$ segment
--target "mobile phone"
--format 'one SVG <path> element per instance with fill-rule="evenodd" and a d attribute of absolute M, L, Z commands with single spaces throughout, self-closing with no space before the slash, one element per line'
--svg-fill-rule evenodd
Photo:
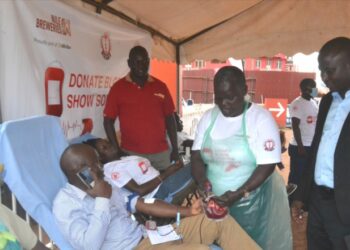
<path fill-rule="evenodd" d="M 84 168 L 84 169 L 77 173 L 78 178 L 82 181 L 87 188 L 91 189 L 93 186 L 94 179 L 93 178 L 90 172 L 89 168 Z"/>

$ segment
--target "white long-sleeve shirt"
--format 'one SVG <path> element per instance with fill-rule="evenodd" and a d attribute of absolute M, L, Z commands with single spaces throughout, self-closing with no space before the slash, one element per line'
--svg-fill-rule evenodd
<path fill-rule="evenodd" d="M 118 188 L 114 188 L 110 199 L 99 197 L 93 198 L 83 191 L 73 185 L 67 184 L 57 195 L 53 204 L 53 212 L 59 227 L 65 237 L 75 249 L 84 250 L 94 250 L 98 249 L 105 250 L 124 250 L 133 249 L 139 242 L 143 235 L 141 227 L 134 221 L 130 217 L 126 209 L 125 199 Z"/>

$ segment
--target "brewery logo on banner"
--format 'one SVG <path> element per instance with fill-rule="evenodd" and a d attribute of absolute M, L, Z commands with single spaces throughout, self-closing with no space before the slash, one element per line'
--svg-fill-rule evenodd
<path fill-rule="evenodd" d="M 70 21 L 69 19 L 53 15 L 51 15 L 51 20 L 45 20 L 40 18 L 36 18 L 36 27 L 41 29 L 50 31 L 66 36 L 71 36 L 71 32 Z"/>
<path fill-rule="evenodd" d="M 72 36 L 71 27 L 71 23 L 70 19 L 61 17 L 55 15 L 51 15 L 51 20 L 46 20 L 42 18 L 36 18 L 35 24 L 35 28 L 59 34 L 63 36 L 70 37 Z M 66 42 L 53 41 L 47 40 L 41 37 L 39 38 L 34 36 L 33 40 L 37 43 L 43 45 L 60 48 L 65 49 L 71 49 L 71 45 Z"/>
<path fill-rule="evenodd" d="M 104 59 L 109 60 L 111 56 L 111 42 L 110 37 L 108 32 L 105 32 L 101 37 L 100 41 L 101 49 L 102 49 L 101 53 Z"/>

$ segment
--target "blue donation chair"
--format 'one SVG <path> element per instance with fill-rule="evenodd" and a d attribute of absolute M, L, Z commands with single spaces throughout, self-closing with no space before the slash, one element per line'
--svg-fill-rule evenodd
<path fill-rule="evenodd" d="M 4 122 L 0 128 L 0 162 L 4 164 L 4 180 L 28 214 L 41 225 L 50 238 L 61 249 L 68 250 L 73 249 L 60 232 L 56 224 L 52 211 L 52 204 L 53 200 L 60 188 L 64 186 L 67 181 L 59 166 L 59 160 L 62 153 L 68 145 L 62 130 L 58 117 L 50 116 L 38 116 L 19 120 Z"/>

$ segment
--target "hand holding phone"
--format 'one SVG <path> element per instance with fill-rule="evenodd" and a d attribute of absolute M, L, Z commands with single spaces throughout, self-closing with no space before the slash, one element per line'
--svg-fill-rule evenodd
<path fill-rule="evenodd" d="M 83 169 L 77 173 L 77 176 L 81 181 L 88 189 L 92 189 L 93 184 L 94 180 L 93 175 L 92 177 L 91 172 L 89 168 L 85 168 Z"/>
<path fill-rule="evenodd" d="M 95 198 L 98 197 L 110 198 L 112 194 L 112 189 L 111 185 L 107 182 L 103 180 L 97 180 L 96 179 L 95 184 L 92 189 L 87 190 L 87 193 L 91 196 Z"/>
<path fill-rule="evenodd" d="M 91 168 L 85 168 L 77 174 L 78 178 L 87 186 L 88 190 L 85 191 L 91 196 L 95 198 L 95 197 L 99 197 L 110 198 L 112 193 L 112 189 L 110 185 L 110 184 L 103 180 L 99 174 L 94 172 L 89 169 Z"/>

